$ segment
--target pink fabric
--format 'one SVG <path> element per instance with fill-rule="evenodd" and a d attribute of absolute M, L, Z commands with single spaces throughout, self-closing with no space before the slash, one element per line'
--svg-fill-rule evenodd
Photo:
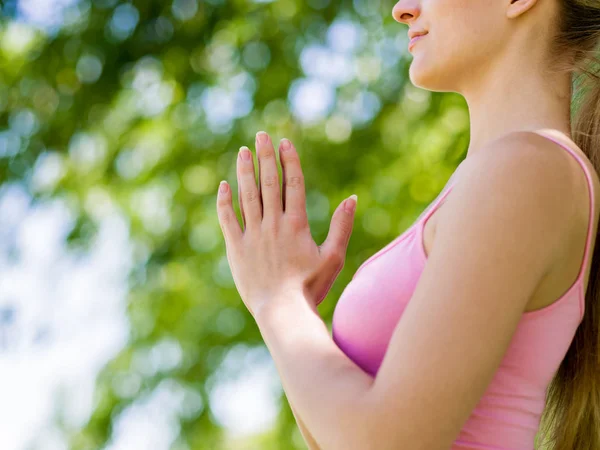
<path fill-rule="evenodd" d="M 525 312 L 502 362 L 491 383 L 462 429 L 451 450 L 477 449 L 482 450 L 533 450 L 535 438 L 545 404 L 545 393 L 552 378 L 568 349 L 583 317 L 584 307 L 584 272 L 589 256 L 590 231 L 594 214 L 594 195 L 591 175 L 578 154 L 563 144 L 540 132 L 539 134 L 555 142 L 575 157 L 584 170 L 587 178 L 590 198 L 590 212 L 584 257 L 576 281 L 562 296 L 549 306 L 532 312 Z M 458 169 L 443 191 L 408 229 L 362 264 L 340 297 L 333 314 L 332 331 L 333 340 L 344 353 L 366 372 L 375 376 L 380 366 L 394 329 L 412 295 L 427 260 L 422 244 L 424 224 L 452 190 Z"/>

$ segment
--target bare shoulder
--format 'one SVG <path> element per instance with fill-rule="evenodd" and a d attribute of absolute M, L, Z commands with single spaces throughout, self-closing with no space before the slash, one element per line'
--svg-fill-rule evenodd
<path fill-rule="evenodd" d="M 548 154 L 557 155 L 556 161 L 551 162 L 556 165 L 557 173 L 563 173 L 572 189 L 565 192 L 570 192 L 570 201 L 573 206 L 573 215 L 563 218 L 569 229 L 569 234 L 563 241 L 563 251 L 556 263 L 554 272 L 546 283 L 546 292 L 550 295 L 546 301 L 559 297 L 572 285 L 579 274 L 587 242 L 588 226 L 591 226 L 589 247 L 592 252 L 595 245 L 600 211 L 600 179 L 596 169 L 588 157 L 576 143 L 562 132 L 551 129 L 539 130 L 556 142 L 534 133 L 526 133 L 532 135 L 530 139 L 539 141 L 538 146 Z M 587 287 L 591 265 L 588 263 L 584 271 L 584 286 Z M 592 190 L 593 210 L 590 212 L 590 189 Z M 566 147 L 577 156 L 578 161 L 562 146 Z M 589 181 L 583 169 L 582 164 L 589 175 Z"/>
<path fill-rule="evenodd" d="M 505 202 L 521 205 L 519 212 L 523 220 L 521 224 L 536 223 L 536 215 L 546 225 L 538 231 L 547 238 L 546 243 L 551 242 L 548 264 L 553 267 L 566 260 L 569 254 L 578 253 L 571 258 L 575 263 L 580 262 L 583 243 L 589 218 L 589 202 L 588 183 L 581 166 L 566 150 L 550 140 L 533 132 L 516 132 L 505 135 L 482 148 L 463 169 L 460 182 L 464 184 L 462 189 L 455 188 L 454 196 L 462 197 L 462 201 L 488 202 L 493 209 L 501 210 L 508 206 Z M 564 137 L 563 142 L 580 156 L 591 175 L 596 203 L 593 208 L 596 215 L 593 222 L 595 230 L 599 210 L 600 182 L 594 167 L 582 151 Z"/>
<path fill-rule="evenodd" d="M 584 202 L 574 202 L 573 199 L 581 195 L 581 181 L 586 182 L 580 167 L 569 167 L 568 157 L 577 166 L 575 159 L 551 141 L 533 132 L 515 132 L 489 143 L 478 151 L 462 169 L 462 173 L 448 201 L 448 217 L 458 211 L 455 207 L 462 203 L 458 210 L 465 208 L 486 209 L 489 214 L 498 214 L 499 226 L 544 227 L 535 231 L 546 242 L 557 242 L 550 249 L 548 265 L 552 265 L 556 260 L 564 256 L 563 242 L 573 234 L 573 218 L 581 215 Z M 511 211 L 520 217 L 509 221 L 507 215 Z M 445 220 L 442 214 L 439 221 Z"/>
<path fill-rule="evenodd" d="M 569 177 L 565 181 L 583 186 L 587 192 L 587 183 L 580 165 L 571 154 L 557 142 L 560 142 L 574 152 L 584 164 L 590 173 L 595 194 L 600 191 L 600 179 L 595 168 L 585 153 L 578 147 L 576 143 L 562 133 L 551 129 L 544 129 L 544 133 L 557 141 L 555 142 L 535 132 L 524 131 L 511 133 L 489 144 L 490 148 L 503 149 L 518 158 L 523 158 L 522 163 L 530 162 L 536 164 L 535 168 L 543 168 L 539 165 L 544 165 L 550 172 L 554 172 L 557 177 Z"/>

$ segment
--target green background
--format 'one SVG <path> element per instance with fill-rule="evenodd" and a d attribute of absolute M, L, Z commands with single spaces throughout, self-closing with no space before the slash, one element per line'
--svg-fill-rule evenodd
<path fill-rule="evenodd" d="M 57 406 L 55 420 L 74 449 L 100 449 L 110 441 L 118 415 L 166 381 L 186 388 L 183 411 L 176 418 L 178 433 L 172 449 L 278 449 L 305 448 L 284 395 L 279 393 L 278 416 L 272 429 L 234 440 L 215 419 L 211 391 L 218 380 L 246 369 L 241 363 L 223 370 L 221 362 L 233 348 L 238 352 L 264 346 L 260 333 L 237 293 L 230 274 L 216 212 L 216 191 L 222 178 L 232 185 L 237 216 L 236 152 L 244 144 L 254 150 L 254 134 L 266 130 L 275 142 L 286 136 L 297 146 L 305 175 L 308 213 L 313 236 L 318 244 L 325 240 L 333 211 L 343 199 L 356 192 L 359 202 L 345 266 L 319 310 L 328 325 L 340 294 L 360 264 L 406 229 L 442 188 L 467 151 L 469 120 L 464 98 L 454 93 L 434 93 L 414 87 L 408 77 L 407 27 L 392 20 L 393 1 L 278 0 L 270 2 L 199 0 L 152 1 L 81 0 L 67 7 L 59 25 L 48 31 L 19 20 L 16 2 L 5 2 L 0 32 L 0 172 L 3 184 L 19 183 L 39 202 L 58 197 L 68 202 L 76 218 L 66 237 L 71 248 L 84 252 L 99 230 L 99 222 L 116 211 L 125 218 L 136 261 L 128 276 L 126 312 L 130 327 L 126 345 L 103 368 L 97 376 L 92 412 L 87 423 L 79 427 L 68 425 Z M 151 352 L 170 354 L 165 342 L 178 349 L 178 362 L 155 370 L 140 370 L 139 355 Z M 305 120 L 300 106 L 319 104 L 319 94 L 305 88 L 307 80 L 324 88 L 331 101 L 313 120 Z M 122 384 L 133 378 L 139 382 L 127 390 Z M 311 46 L 325 53 L 307 51 Z"/>

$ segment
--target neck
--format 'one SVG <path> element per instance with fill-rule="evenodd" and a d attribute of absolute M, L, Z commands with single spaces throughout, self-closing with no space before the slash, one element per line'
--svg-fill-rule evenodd
<path fill-rule="evenodd" d="M 571 99 L 571 75 L 567 73 L 549 75 L 545 78 L 530 71 L 517 69 L 525 65 L 516 65 L 514 70 L 501 73 L 488 72 L 488 81 L 479 83 L 475 88 L 462 92 L 468 104 L 470 115 L 471 137 L 468 155 L 472 155 L 481 149 L 485 144 L 495 140 L 510 132 L 538 130 L 544 128 L 556 129 L 571 138 L 570 121 Z"/>

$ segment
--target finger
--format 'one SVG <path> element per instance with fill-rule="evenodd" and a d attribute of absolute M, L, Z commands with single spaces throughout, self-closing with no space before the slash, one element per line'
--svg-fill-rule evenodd
<path fill-rule="evenodd" d="M 275 152 L 272 142 L 268 134 L 262 131 L 257 133 L 256 138 L 256 147 L 259 166 L 260 194 L 262 199 L 263 211 L 263 220 L 275 220 L 281 216 L 283 212 L 279 182 L 279 177 Z"/>
<path fill-rule="evenodd" d="M 241 183 L 239 182 L 240 178 L 240 164 L 237 164 L 237 176 L 238 184 L 237 182 L 238 190 L 238 200 L 240 211 L 240 212 L 242 219 L 243 229 L 245 232 L 246 226 L 246 221 L 244 212 L 243 201 L 243 197 L 241 187 Z"/>
<path fill-rule="evenodd" d="M 340 204 L 334 213 L 329 232 L 325 241 L 320 247 L 320 251 L 322 255 L 337 258 L 343 263 L 345 259 L 347 248 L 353 227 L 357 197 L 353 195 Z"/>
<path fill-rule="evenodd" d="M 304 178 L 298 154 L 290 141 L 286 139 L 282 139 L 279 146 L 280 158 L 282 164 L 282 168 L 285 172 L 283 175 L 285 186 L 285 213 L 291 216 L 302 218 L 307 223 L 308 221 L 306 209 L 306 199 Z"/>
<path fill-rule="evenodd" d="M 239 187 L 244 208 L 245 226 L 247 228 L 259 226 L 262 220 L 262 207 L 259 200 L 259 193 L 257 187 L 252 153 L 248 147 L 242 146 L 239 151 L 237 165 L 238 163 L 238 171 L 239 175 L 238 179 Z M 249 159 L 243 159 L 245 155 Z"/>
<path fill-rule="evenodd" d="M 279 147 L 279 159 L 281 164 L 282 174 L 282 196 L 281 194 L 283 212 L 285 213 L 286 209 L 286 176 L 285 167 L 283 163 L 282 155 L 281 151 L 281 147 Z"/>
<path fill-rule="evenodd" d="M 231 244 L 235 244 L 242 237 L 242 232 L 232 204 L 232 195 L 230 187 L 226 181 L 221 181 L 217 197 L 217 210 L 218 218 L 226 243 Z"/>

